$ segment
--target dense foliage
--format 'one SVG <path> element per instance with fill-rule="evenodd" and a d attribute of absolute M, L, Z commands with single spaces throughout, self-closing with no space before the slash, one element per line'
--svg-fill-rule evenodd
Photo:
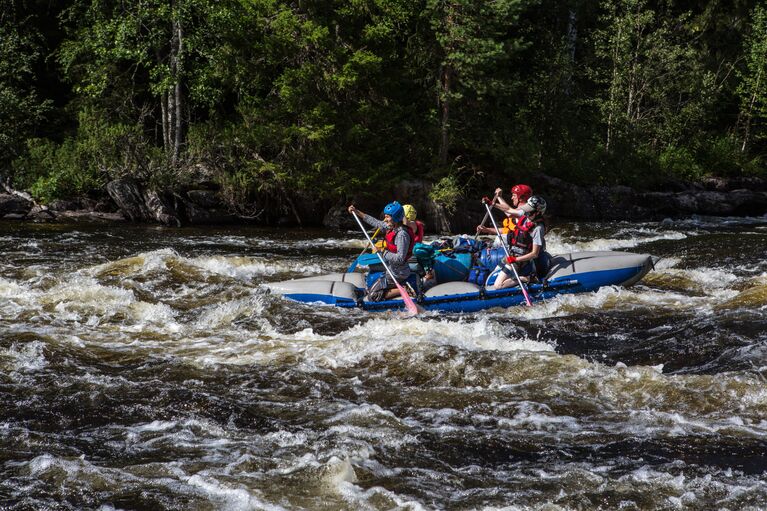
<path fill-rule="evenodd" d="M 694 180 L 707 175 L 765 174 L 767 163 L 767 9 L 757 1 L 714 2 L 674 0 L 497 0 L 489 3 L 470 0 L 72 0 L 5 0 L 0 19 L 0 170 L 2 177 L 46 200 L 63 196 L 100 194 L 107 180 L 126 175 L 154 185 L 183 185 L 191 169 L 204 168 L 234 205 L 264 191 L 286 197 L 302 191 L 329 198 L 378 189 L 388 181 L 418 177 L 438 183 L 434 197 L 449 203 L 466 184 L 486 172 L 518 177 L 540 171 L 578 182 L 621 183 L 650 187 L 669 181 Z"/>

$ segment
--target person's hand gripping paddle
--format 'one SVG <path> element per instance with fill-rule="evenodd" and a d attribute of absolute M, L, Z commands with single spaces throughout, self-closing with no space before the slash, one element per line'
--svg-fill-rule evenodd
<path fill-rule="evenodd" d="M 511 257 L 507 246 L 505 241 L 500 233 L 497 226 L 494 218 L 491 213 L 489 205 L 483 200 L 484 205 L 496 231 L 499 239 L 500 240 L 507 258 Z M 510 264 L 510 265 L 517 281 L 521 289 L 527 305 L 532 307 L 532 303 L 526 288 L 521 280 L 513 263 Z"/>
<path fill-rule="evenodd" d="M 480 227 L 484 227 L 485 224 L 490 216 L 491 216 L 489 210 L 488 211 L 485 215 L 480 225 Z M 500 193 L 501 192 L 496 192 L 492 200 L 491 205 L 495 204 L 497 200 Z M 480 232 L 479 228 L 474 237 L 475 241 L 478 239 Z"/>

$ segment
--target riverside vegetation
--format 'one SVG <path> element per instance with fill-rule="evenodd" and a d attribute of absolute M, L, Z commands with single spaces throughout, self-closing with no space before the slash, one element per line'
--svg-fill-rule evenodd
<path fill-rule="evenodd" d="M 27 190 L 42 203 L 64 198 L 105 196 L 107 182 L 127 178 L 157 190 L 208 186 L 238 215 L 256 214 L 255 204 L 270 204 L 268 216 L 290 215 L 302 197 L 334 201 L 381 190 L 393 183 L 415 179 L 431 183 L 430 199 L 448 211 L 469 189 L 485 183 L 487 175 L 508 181 L 542 173 L 585 185 L 623 184 L 644 190 L 711 177 L 767 177 L 767 10 L 760 1 L 719 2 L 660 0 L 498 0 L 490 3 L 467 0 L 220 0 L 130 1 L 96 0 L 4 0 L 0 22 L 0 179 L 14 188 Z"/>

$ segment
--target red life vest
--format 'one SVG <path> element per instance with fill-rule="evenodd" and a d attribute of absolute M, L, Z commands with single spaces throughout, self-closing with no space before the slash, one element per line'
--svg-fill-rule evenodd
<path fill-rule="evenodd" d="M 396 234 L 397 234 L 398 229 L 388 230 L 385 236 L 386 246 L 388 251 L 393 253 L 397 253 L 397 247 L 395 243 Z M 412 256 L 412 252 L 415 242 L 415 235 L 412 229 L 406 225 L 402 225 L 401 228 L 405 229 L 410 239 L 407 253 L 406 260 Z"/>
<path fill-rule="evenodd" d="M 417 229 L 415 232 L 414 241 L 415 243 L 422 242 L 424 237 L 424 224 L 421 222 L 416 220 L 415 222 L 417 227 Z"/>
<path fill-rule="evenodd" d="M 522 216 L 516 223 L 513 230 L 508 233 L 507 240 L 509 247 L 511 253 L 517 257 L 530 253 L 533 248 L 532 230 L 536 227 L 536 223 L 531 220 L 526 216 Z"/>

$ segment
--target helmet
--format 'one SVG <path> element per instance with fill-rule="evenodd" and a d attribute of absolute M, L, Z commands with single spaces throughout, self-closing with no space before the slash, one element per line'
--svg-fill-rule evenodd
<path fill-rule="evenodd" d="M 409 221 L 415 221 L 417 214 L 416 210 L 415 209 L 412 205 L 408 204 L 403 206 L 404 214 L 405 218 Z"/>
<path fill-rule="evenodd" d="M 547 206 L 546 201 L 540 196 L 532 196 L 527 200 L 527 205 L 530 206 L 535 213 L 542 215 L 546 212 Z"/>
<path fill-rule="evenodd" d="M 517 194 L 519 201 L 526 202 L 532 196 L 533 192 L 531 187 L 527 185 L 523 184 L 517 184 L 511 188 L 511 194 Z"/>
<path fill-rule="evenodd" d="M 391 217 L 394 222 L 401 223 L 404 217 L 404 210 L 402 206 L 399 202 L 395 201 L 386 206 L 384 209 L 384 214 L 391 216 Z"/>

